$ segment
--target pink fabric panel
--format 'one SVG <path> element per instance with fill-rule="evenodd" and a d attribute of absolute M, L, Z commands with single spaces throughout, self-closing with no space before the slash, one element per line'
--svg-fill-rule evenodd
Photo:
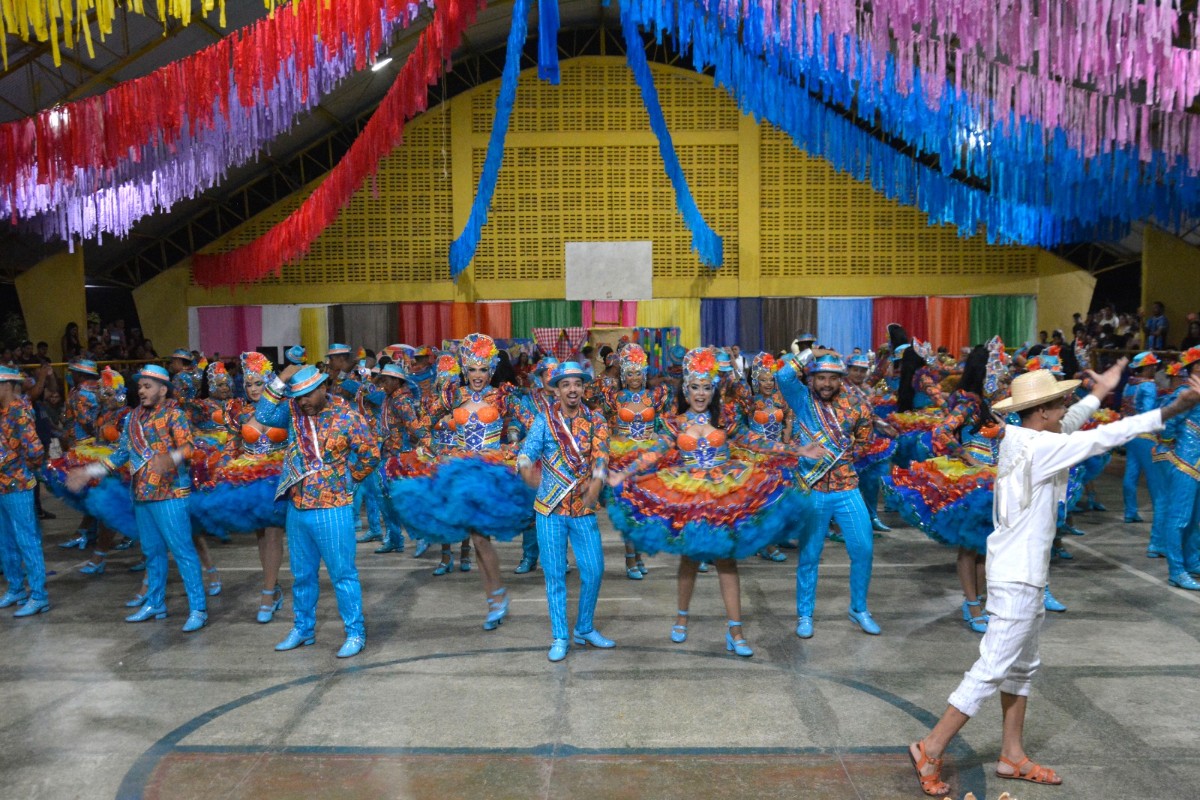
<path fill-rule="evenodd" d="M 585 328 L 609 326 L 620 327 L 632 327 L 636 326 L 637 301 L 583 301 L 582 306 L 582 323 Z"/>
<path fill-rule="evenodd" d="M 235 356 L 243 352 L 254 350 L 262 344 L 262 308 L 258 306 L 225 306 L 223 307 L 201 307 L 197 309 L 200 332 L 200 348 L 205 355 L 211 359 L 218 354 L 222 357 Z"/>

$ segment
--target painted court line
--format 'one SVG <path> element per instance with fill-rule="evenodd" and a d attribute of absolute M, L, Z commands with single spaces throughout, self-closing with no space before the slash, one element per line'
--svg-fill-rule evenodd
<path fill-rule="evenodd" d="M 1089 546 L 1076 541 L 1072 543 L 1075 549 L 1082 550 L 1090 555 L 1133 575 L 1157 587 L 1165 589 L 1177 595 L 1194 603 L 1200 604 L 1200 593 L 1175 588 L 1168 585 L 1164 579 L 1152 575 L 1113 558 Z"/>

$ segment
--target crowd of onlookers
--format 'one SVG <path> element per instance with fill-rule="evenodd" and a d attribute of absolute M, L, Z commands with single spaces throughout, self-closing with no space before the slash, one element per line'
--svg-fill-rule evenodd
<path fill-rule="evenodd" d="M 1200 313 L 1189 313 L 1186 318 L 1187 323 L 1185 331 L 1172 331 L 1162 302 L 1153 302 L 1148 315 L 1143 308 L 1134 313 L 1117 313 L 1114 305 L 1110 303 L 1087 315 L 1075 313 L 1069 332 L 1060 329 L 1039 332 L 1039 343 L 1045 345 L 1063 345 L 1069 339 L 1095 350 L 1155 351 L 1172 350 L 1182 351 L 1200 344 Z"/>

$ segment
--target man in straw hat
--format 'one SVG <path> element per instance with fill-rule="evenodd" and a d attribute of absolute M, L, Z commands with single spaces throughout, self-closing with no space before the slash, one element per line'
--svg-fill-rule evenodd
<path fill-rule="evenodd" d="M 1081 381 L 1056 379 L 1048 370 L 1036 370 L 1017 377 L 1012 384 L 1010 397 L 992 406 L 1000 413 L 1017 412 L 1021 423 L 1007 425 L 1000 448 L 993 513 L 995 529 L 988 539 L 986 568 L 989 624 L 980 646 L 980 656 L 951 696 L 947 710 L 927 737 L 910 745 L 910 753 L 923 791 L 930 796 L 947 795 L 951 788 L 941 780 L 942 756 L 950 741 L 991 695 L 1000 690 L 1003 716 L 1003 740 L 996 776 L 1055 786 L 1063 782 L 1054 771 L 1032 761 L 1023 749 L 1023 729 L 1030 684 L 1040 665 L 1038 649 L 1039 633 L 1044 616 L 1043 594 L 1056 527 L 1057 505 L 1065 496 L 1070 468 L 1086 459 L 1123 444 L 1140 435 L 1162 430 L 1165 421 L 1191 410 L 1200 400 L 1200 374 L 1190 377 L 1187 388 L 1170 405 L 1086 431 L 1062 434 L 1068 398 Z M 1088 372 L 1096 387 L 1080 404 L 1094 409 L 1118 384 L 1127 360 L 1122 359 L 1102 375 Z"/>

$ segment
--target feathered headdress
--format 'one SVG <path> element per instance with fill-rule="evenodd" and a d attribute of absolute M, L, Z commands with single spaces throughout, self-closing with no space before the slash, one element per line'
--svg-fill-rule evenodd
<path fill-rule="evenodd" d="M 618 353 L 618 359 L 619 367 L 622 378 L 645 374 L 648 367 L 648 360 L 644 349 L 638 344 L 630 343 L 623 346 Z"/>
<path fill-rule="evenodd" d="M 689 350 L 683 358 L 683 378 L 685 388 L 692 380 L 709 380 L 715 387 L 719 381 L 719 373 L 715 349 L 711 347 L 702 347 Z"/>
<path fill-rule="evenodd" d="M 436 379 L 439 384 L 456 378 L 461 375 L 461 371 L 458 360 L 453 356 L 448 354 L 444 354 L 438 357 L 436 365 L 437 374 Z"/>
<path fill-rule="evenodd" d="M 254 374 L 262 378 L 264 382 L 270 382 L 274 377 L 273 366 L 268 358 L 264 355 L 256 351 L 243 352 L 240 357 L 241 368 L 244 375 Z"/>
<path fill-rule="evenodd" d="M 122 375 L 109 367 L 105 367 L 100 376 L 98 392 L 103 397 L 113 397 L 122 402 L 126 399 L 127 393 L 126 385 Z"/>
<path fill-rule="evenodd" d="M 207 366 L 205 370 L 208 384 L 210 390 L 219 386 L 226 386 L 230 383 L 230 378 L 224 362 L 218 360 L 213 362 Z"/>
<path fill-rule="evenodd" d="M 494 341 L 490 336 L 480 333 L 472 333 L 463 338 L 460 343 L 458 352 L 463 372 L 472 367 L 485 367 L 490 372 L 494 371 L 498 363 L 499 353 Z"/>

